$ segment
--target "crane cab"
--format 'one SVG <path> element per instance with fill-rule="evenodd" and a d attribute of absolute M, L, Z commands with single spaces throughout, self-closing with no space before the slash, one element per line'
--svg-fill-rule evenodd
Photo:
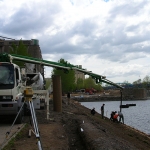
<path fill-rule="evenodd" d="M 6 62 L 0 62 L 0 115 L 15 115 L 19 112 L 18 111 L 22 104 L 22 99 L 23 97 L 21 91 L 22 84 L 21 81 L 21 77 L 20 70 L 19 66 L 16 65 L 12 63 Z"/>

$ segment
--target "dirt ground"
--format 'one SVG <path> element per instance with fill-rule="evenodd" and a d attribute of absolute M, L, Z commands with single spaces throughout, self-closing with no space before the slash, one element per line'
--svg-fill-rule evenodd
<path fill-rule="evenodd" d="M 63 99 L 62 108 L 62 112 L 53 112 L 53 102 L 50 103 L 50 120 L 46 120 L 46 109 L 42 110 L 37 110 L 36 113 L 37 118 L 40 132 L 40 141 L 43 150 L 150 150 L 150 137 L 147 135 L 123 124 L 110 121 L 108 118 L 102 119 L 100 114 L 96 113 L 94 116 L 90 114 L 90 110 L 82 106 L 78 102 L 71 100 L 70 105 L 66 104 L 66 99 Z M 29 116 L 24 120 L 28 125 L 21 133 L 17 138 L 14 143 L 9 150 L 39 150 L 36 137 L 33 133 L 29 139 L 28 134 L 29 129 L 34 128 L 31 126 Z"/>

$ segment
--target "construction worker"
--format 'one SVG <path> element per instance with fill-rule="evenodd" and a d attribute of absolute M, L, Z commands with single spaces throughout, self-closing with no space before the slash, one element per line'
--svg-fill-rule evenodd
<path fill-rule="evenodd" d="M 119 116 L 116 111 L 113 117 L 113 121 L 116 122 L 118 122 L 118 116 Z"/>
<path fill-rule="evenodd" d="M 101 107 L 101 111 L 102 119 L 104 118 L 104 108 L 105 104 L 104 103 Z"/>
<path fill-rule="evenodd" d="M 91 111 L 91 114 L 94 115 L 95 115 L 96 112 L 94 107 Z"/>
<path fill-rule="evenodd" d="M 124 117 L 122 112 L 118 111 L 119 121 L 120 124 L 121 120 L 124 125 Z"/>

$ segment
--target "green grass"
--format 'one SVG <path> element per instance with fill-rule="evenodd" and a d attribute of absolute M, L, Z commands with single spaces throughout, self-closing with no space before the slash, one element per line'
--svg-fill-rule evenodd
<path fill-rule="evenodd" d="M 15 138 L 12 138 L 8 143 L 2 150 L 8 150 L 12 148 L 13 147 L 14 147 Z"/>
<path fill-rule="evenodd" d="M 14 146 L 15 141 L 16 141 L 22 138 L 23 136 L 23 131 L 30 125 L 26 124 L 21 130 L 22 131 L 18 132 L 16 136 L 11 139 L 8 143 L 2 150 L 9 150 L 13 148 Z"/>

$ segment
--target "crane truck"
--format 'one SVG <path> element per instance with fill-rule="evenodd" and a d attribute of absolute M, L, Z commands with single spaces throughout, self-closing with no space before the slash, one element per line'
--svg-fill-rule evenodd
<path fill-rule="evenodd" d="M 18 112 L 20 111 L 16 121 L 16 123 L 21 123 L 24 115 L 29 109 L 29 107 L 26 102 L 24 106 L 25 107 L 21 107 L 23 103 L 24 101 L 24 97 L 23 93 L 25 88 L 29 86 L 33 89 L 33 97 L 31 97 L 35 100 L 33 101 L 35 109 L 39 109 L 44 108 L 45 104 L 45 100 L 46 102 L 48 98 L 48 91 L 44 89 L 44 81 L 43 77 L 40 72 L 35 72 L 35 68 L 33 64 L 31 64 L 27 63 L 25 68 L 21 68 L 17 65 L 11 62 L 4 58 L 5 56 L 0 55 L 0 60 L 0 116 L 14 116 L 14 119 Z"/>
<path fill-rule="evenodd" d="M 25 56 L 23 56 L 15 54 L 11 54 L 3 53 L 5 54 L 0 54 L 0 116 L 5 116 L 3 115 L 10 116 L 16 116 L 18 113 L 18 111 L 20 111 L 19 115 L 16 121 L 17 123 L 21 123 L 24 114 L 27 107 L 21 107 L 24 100 L 24 94 L 23 94 L 25 87 L 29 86 L 33 88 L 33 98 L 37 101 L 42 98 L 43 100 L 44 98 L 44 102 L 48 102 L 48 91 L 43 89 L 43 78 L 40 72 L 34 72 L 32 68 L 30 72 L 26 70 L 30 68 L 24 69 L 26 68 L 21 68 L 17 65 L 13 63 L 13 60 L 21 61 L 26 63 L 33 64 L 37 64 L 41 65 L 46 66 L 62 69 L 66 72 L 71 69 L 79 71 L 90 76 L 94 79 L 95 79 L 96 83 L 104 82 L 108 84 L 114 85 L 117 87 L 122 89 L 122 87 L 106 79 L 106 77 L 93 73 L 90 71 L 85 70 L 87 69 L 82 69 L 77 66 L 70 64 L 53 62 Z M 39 101 L 40 105 L 41 107 L 41 101 Z M 20 108 L 22 108 L 21 111 L 20 110 Z M 31 65 L 27 65 L 30 66 L 31 68 Z"/>

